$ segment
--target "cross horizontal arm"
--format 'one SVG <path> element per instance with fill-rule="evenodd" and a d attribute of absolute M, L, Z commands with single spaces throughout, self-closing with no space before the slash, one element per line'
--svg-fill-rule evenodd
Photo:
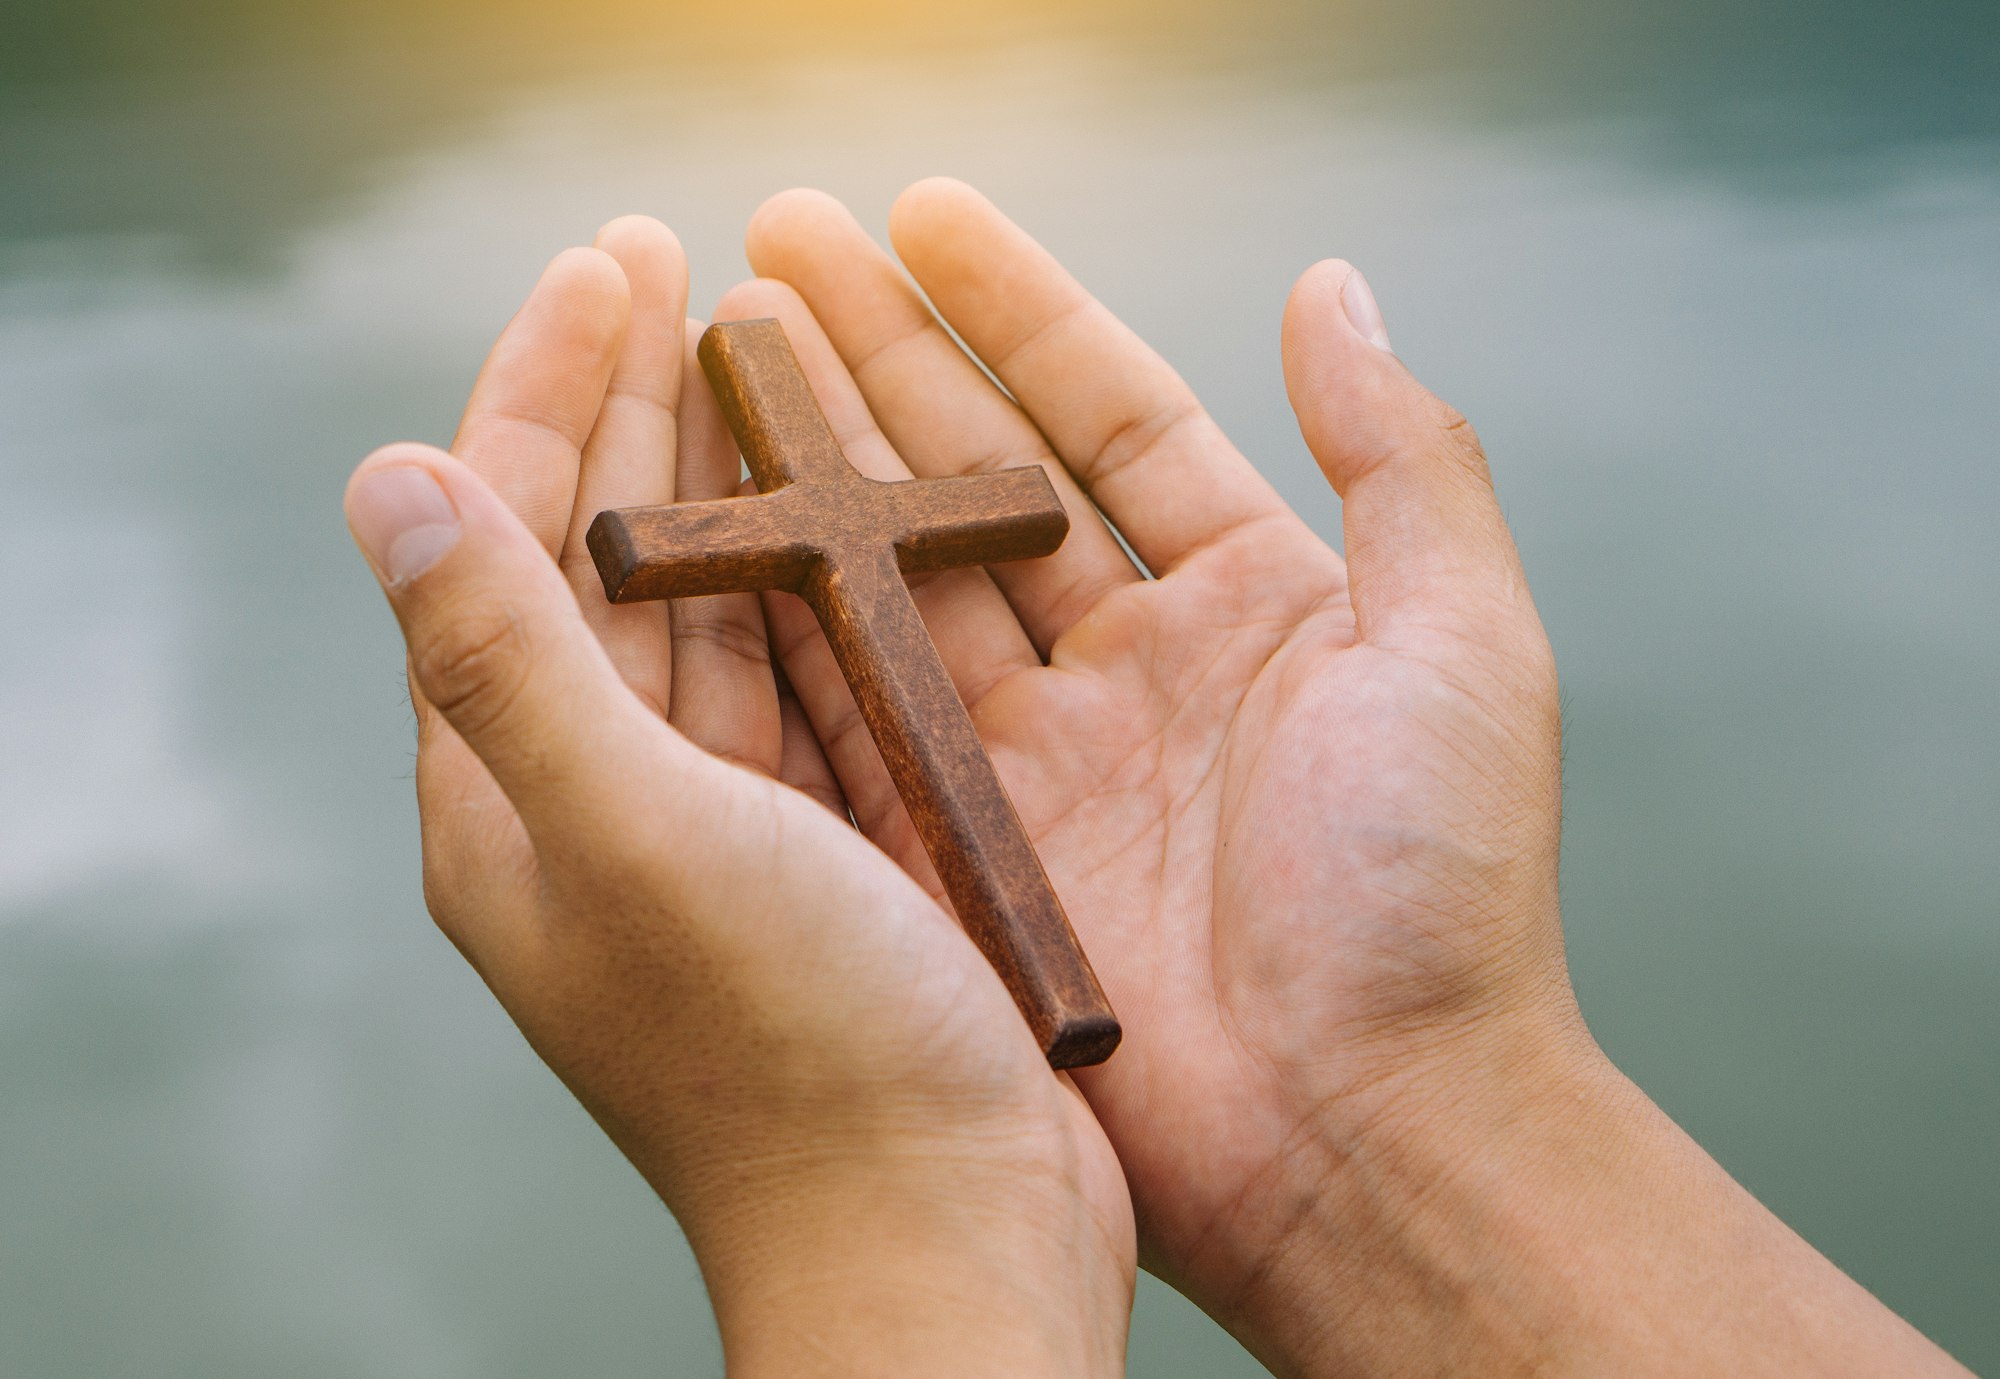
<path fill-rule="evenodd" d="M 878 484 L 877 490 L 894 505 L 901 532 L 895 539 L 899 567 L 906 573 L 1019 560 L 1047 555 L 1061 546 L 1068 529 L 1068 516 L 1044 471 L 1033 466 L 986 475 L 950 477 Z"/>
<path fill-rule="evenodd" d="M 614 603 L 773 589 L 799 590 L 821 556 L 818 547 L 801 532 L 792 512 L 798 505 L 782 490 L 772 494 L 600 512 L 589 529 L 585 540 L 604 584 L 607 599 Z"/>

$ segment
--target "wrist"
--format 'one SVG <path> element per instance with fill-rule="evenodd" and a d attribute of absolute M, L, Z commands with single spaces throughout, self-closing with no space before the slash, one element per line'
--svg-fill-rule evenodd
<path fill-rule="evenodd" d="M 1100 1221 L 1083 1193 L 1047 1174 L 991 1161 L 983 1150 L 968 1158 L 929 1154 L 879 1157 L 864 1165 L 821 1167 L 739 1195 L 735 1207 L 683 1218 L 711 1293 L 731 1379 L 851 1372 L 879 1376 L 1122 1376 L 1132 1287 L 1130 1225 Z"/>
<path fill-rule="evenodd" d="M 1537 1029 L 1524 1025 L 1451 1051 L 1451 1066 L 1412 1067 L 1369 1088 L 1366 1106 L 1330 1107 L 1275 1195 L 1298 1204 L 1286 1229 L 1271 1236 L 1224 1320 L 1278 1375 L 1312 1379 L 1385 1374 L 1957 1373 L 1951 1362 L 1772 1216 L 1609 1062 L 1573 1015 Z"/>
<path fill-rule="evenodd" d="M 1318 1379 L 1366 1372 L 1564 1373 L 1572 1349 L 1600 1328 L 1590 1290 L 1576 1270 L 1589 1253 L 1586 1237 L 1609 1220 L 1602 1200 L 1636 1163 L 1650 1158 L 1651 1108 L 1590 1042 L 1544 1037 L 1511 1052 L 1500 1041 L 1458 1051 L 1462 1064 L 1394 1080 L 1374 1090 L 1381 1101 L 1360 1121 L 1341 1119 L 1322 1129 L 1320 1156 L 1329 1189 L 1280 1246 L 1273 1294 L 1257 1316 L 1287 1319 L 1273 1339 L 1280 1371 Z"/>
<path fill-rule="evenodd" d="M 1505 1372 L 1513 1354 L 1548 1364 L 1536 1316 L 1563 1308 L 1541 1296 L 1553 1287 L 1545 1257 L 1558 1252 L 1565 1179 L 1588 1180 L 1588 1162 L 1607 1155 L 1626 1114 L 1626 1083 L 1576 1023 L 1495 1017 L 1470 1036 L 1367 1055 L 1376 1072 L 1344 1070 L 1340 1089 L 1300 1088 L 1294 1103 L 1312 1108 L 1291 1139 L 1288 1154 L 1214 1231 L 1199 1263 L 1201 1278 L 1239 1285 L 1203 1289 L 1207 1308 L 1278 1375 L 1311 1379 L 1367 1373 Z"/>

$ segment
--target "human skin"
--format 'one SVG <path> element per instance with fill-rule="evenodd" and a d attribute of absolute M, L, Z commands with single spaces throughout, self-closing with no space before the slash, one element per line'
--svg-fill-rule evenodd
<path fill-rule="evenodd" d="M 851 460 L 879 478 L 1042 463 L 1071 511 L 1072 535 L 1048 560 L 935 576 L 916 590 L 921 609 L 1127 1030 L 1116 1057 L 1076 1077 L 1091 1114 L 1018 1056 L 1018 1023 L 922 897 L 936 882 L 809 615 L 790 597 L 707 601 L 664 616 L 604 606 L 575 541 L 598 508 L 666 497 L 660 428 L 645 443 L 615 407 L 567 427 L 584 460 L 513 460 L 475 402 L 458 445 L 467 473 L 431 451 L 396 449 L 363 467 L 425 466 L 503 529 L 472 485 L 485 474 L 543 540 L 507 539 L 507 580 L 561 551 L 574 593 L 564 639 L 521 659 L 550 683 L 518 726 L 519 751 L 610 768 L 653 737 L 646 771 L 614 770 L 539 823 L 455 694 L 434 684 L 419 771 L 431 905 L 540 1047 L 687 1223 L 730 1337 L 801 1324 L 860 1252 L 830 1253 L 797 1290 L 761 1290 L 737 1257 L 830 1250 L 831 1232 L 785 1234 L 844 1194 L 788 1188 L 789 1163 L 753 1186 L 808 1207 L 786 1215 L 709 1204 L 754 1196 L 674 1165 L 709 1154 L 687 1090 L 651 1069 L 686 1031 L 659 1011 L 688 931 L 724 947 L 732 990 L 763 993 L 772 942 L 810 946 L 813 970 L 780 969 L 807 1069 L 913 1113 L 826 1156 L 882 1194 L 958 1203 L 995 1241 L 918 1239 L 907 1271 L 896 1232 L 869 1236 L 868 1267 L 933 1281 L 988 1260 L 1009 1272 L 1020 1308 L 994 1325 L 995 1344 L 1025 1326 L 1054 1372 L 1086 1373 L 1121 1336 L 1126 1184 L 1146 1265 L 1188 1293 L 1279 1374 L 1957 1372 L 1946 1358 L 1763 1210 L 1607 1062 L 1582 1025 L 1564 966 L 1558 905 L 1559 739 L 1554 666 L 1473 433 L 1397 362 L 1366 283 L 1338 260 L 1308 270 L 1286 308 L 1281 358 L 1305 440 L 1342 502 L 1345 562 L 1284 505 L 1160 361 L 987 202 L 960 184 L 936 180 L 906 192 L 890 221 L 902 267 L 1007 393 L 958 349 L 898 267 L 835 202 L 810 192 L 777 197 L 750 226 L 754 281 L 724 295 L 717 317 L 780 317 Z M 636 969 L 481 961 L 496 851 L 506 810 L 449 719 L 520 806 L 541 872 L 563 874 L 560 927 L 659 955 Z M 881 961 L 876 890 L 982 1003 L 962 1018 L 967 1053 L 1015 1047 L 999 1074 L 894 1057 L 907 1014 L 849 977 Z M 734 867 L 769 873 L 772 857 L 720 827 L 761 771 L 800 789 L 761 788 L 757 809 L 797 811 L 808 794 L 852 812 L 872 850 L 822 812 L 784 847 L 809 854 L 782 927 Z M 486 645 L 425 572 L 391 593 L 411 635 L 418 690 L 454 658 L 417 647 Z M 573 326 L 489 363 L 531 390 L 558 376 L 587 397 L 587 359 L 616 352 L 578 311 Z M 1002 1154 L 1046 1208 L 991 1222 L 975 1209 L 985 1180 L 946 1171 L 1000 1127 L 1047 1152 Z M 693 384 L 679 385 L 682 497 L 720 494 L 735 471 Z M 721 1134 L 791 1144 L 826 1106 L 783 1077 Z M 470 659 L 475 701 L 531 673 L 485 651 Z M 714 1075 L 760 1087 L 757 1053 L 704 1042 Z M 666 396 L 665 347 L 625 370 L 626 390 Z M 687 736 L 614 699 L 609 664 Z M 642 1034 L 606 1042 L 584 1017 L 610 1007 Z M 797 701 L 771 686 L 765 629 Z M 904 1147 L 887 1175 L 868 1166 L 878 1143 Z M 466 590 L 503 586 L 492 553 Z M 665 939 L 646 926 L 661 911 L 689 918 Z M 610 846 L 625 892 L 598 878 Z M 596 665 L 594 700 L 567 682 Z M 724 772 L 689 743 L 746 765 Z M 1153 576 L 1126 558 L 1100 509 Z M 472 559 L 461 539 L 435 569 Z M 662 862 L 660 838 L 691 840 Z"/>
<path fill-rule="evenodd" d="M 666 607 L 606 605 L 581 540 L 602 507 L 729 493 L 739 465 L 711 396 L 692 367 L 680 246 L 657 222 L 627 218 L 553 263 L 491 353 L 449 454 L 424 445 L 393 445 L 367 459 L 348 486 L 348 519 L 404 630 L 418 727 L 417 786 L 429 909 L 547 1060 L 676 1214 L 705 1274 L 731 1375 L 1119 1375 L 1135 1270 L 1129 1200 L 1108 1142 L 1071 1084 L 1052 1075 L 998 979 L 949 916 L 849 823 L 816 741 L 769 671 L 752 595 Z"/>
<path fill-rule="evenodd" d="M 1181 1288 L 1279 1374 L 1956 1372 L 1954 1364 L 1766 1212 L 1607 1062 L 1582 1023 L 1565 967 L 1557 892 L 1560 753 L 1556 670 L 1478 442 L 1462 416 L 1427 392 L 1397 360 L 1366 282 L 1337 259 L 1311 267 L 1290 294 L 1280 345 L 1288 392 L 1308 447 L 1341 501 L 1346 560 L 1317 538 L 1224 436 L 1173 371 L 974 190 L 943 179 L 910 188 L 891 213 L 891 239 L 909 279 L 834 200 L 808 191 L 774 198 L 747 236 L 756 282 L 725 296 L 717 316 L 778 315 L 793 335 L 851 453 L 891 449 L 921 475 L 1041 463 L 1070 507 L 1073 534 L 1054 557 L 965 580 L 926 608 L 960 688 L 1127 1029 L 1118 1055 L 1077 1078 L 1126 1169 L 1147 1267 Z M 773 641 L 863 829 L 913 874 L 928 879 L 920 850 L 797 603 L 768 599 Z M 994 387 L 949 339 L 939 316 L 1007 389 Z M 1117 547 L 1100 510 L 1154 577 L 1145 579 Z"/>

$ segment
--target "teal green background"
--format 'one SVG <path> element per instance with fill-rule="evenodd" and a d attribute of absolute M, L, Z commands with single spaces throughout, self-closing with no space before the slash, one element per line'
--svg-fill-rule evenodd
<path fill-rule="evenodd" d="M 446 438 L 482 351 L 549 255 L 626 210 L 666 218 L 693 254 L 697 310 L 743 273 L 739 229 L 765 194 L 804 182 L 841 194 L 874 229 L 906 181 L 948 171 L 984 186 L 1186 373 L 1236 439 L 1319 529 L 1337 537 L 1338 509 L 1294 434 L 1277 373 L 1277 318 L 1290 280 L 1328 254 L 1365 266 L 1404 358 L 1480 426 L 1563 668 L 1568 728 L 1566 912 L 1575 975 L 1594 1030 L 1616 1058 L 1739 1177 L 1823 1250 L 1975 1367 L 2000 1368 L 2000 446 L 2000 20 L 1991 4 L 1696 3 L 1644 18 L 1579 3 L 1188 6 L 649 5 L 271 5 L 15 0 L 0 19 L 0 1375 L 170 1378 L 705 1374 L 721 1366 L 697 1277 L 668 1217 L 534 1057 L 421 912 L 407 715 L 394 629 L 340 524 L 337 495 L 350 465 L 385 438 Z M 1259 1371 L 1182 1301 L 1142 1285 L 1130 1370 L 1166 1379 Z"/>

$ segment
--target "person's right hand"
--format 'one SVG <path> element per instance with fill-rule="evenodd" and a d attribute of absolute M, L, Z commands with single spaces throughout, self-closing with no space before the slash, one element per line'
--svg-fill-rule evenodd
<path fill-rule="evenodd" d="M 1172 370 L 987 201 L 942 179 L 903 194 L 890 233 L 915 288 L 837 202 L 796 192 L 766 203 L 748 233 L 756 281 L 725 296 L 718 317 L 779 316 L 852 460 L 880 478 L 1042 465 L 1067 503 L 1073 529 L 1052 558 L 937 578 L 918 591 L 927 620 L 1127 1031 L 1110 1064 L 1077 1077 L 1125 1165 L 1146 1258 L 1283 1374 L 1759 1368 L 1775 1354 L 1861 1365 L 1936 1354 L 1754 1204 L 1607 1064 L 1584 1029 L 1566 973 L 1557 900 L 1560 746 L 1554 663 L 1473 432 L 1391 354 L 1370 289 L 1347 263 L 1321 262 L 1295 286 L 1284 319 L 1282 366 L 1307 445 L 1343 503 L 1346 559 L 1327 547 L 1229 442 Z M 812 622 L 791 599 L 769 600 L 774 641 L 861 825 L 915 876 L 936 883 Z"/>

